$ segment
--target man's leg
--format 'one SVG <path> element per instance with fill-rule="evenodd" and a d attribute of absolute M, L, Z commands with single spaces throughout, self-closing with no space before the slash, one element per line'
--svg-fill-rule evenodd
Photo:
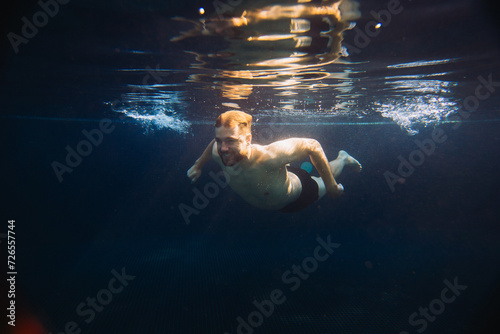
<path fill-rule="evenodd" d="M 349 166 L 356 171 L 361 171 L 362 167 L 360 163 L 346 152 L 342 150 L 340 150 L 337 157 L 335 160 L 329 162 L 332 173 L 336 181 L 345 166 Z M 311 176 L 318 183 L 319 191 L 319 199 L 323 197 L 326 193 L 325 186 L 323 180 L 319 177 Z"/>

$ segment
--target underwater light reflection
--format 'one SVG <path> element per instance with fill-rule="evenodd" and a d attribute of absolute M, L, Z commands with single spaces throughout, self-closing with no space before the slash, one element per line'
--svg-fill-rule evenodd
<path fill-rule="evenodd" d="M 175 20 L 188 23 L 193 27 L 170 40 L 178 43 L 191 38 L 222 38 L 225 43 L 219 43 L 223 48 L 209 52 L 191 49 L 185 51 L 195 56 L 191 68 L 204 71 L 190 76 L 189 81 L 207 84 L 207 88 L 215 86 L 226 98 L 234 100 L 247 99 L 255 87 L 286 87 L 290 88 L 310 86 L 309 82 L 335 78 L 340 74 L 327 72 L 326 66 L 347 55 L 346 49 L 342 46 L 343 32 L 353 27 L 352 22 L 360 17 L 359 4 L 353 0 L 328 0 L 320 4 L 303 1 L 277 4 L 260 7 L 254 3 L 243 4 L 229 17 L 203 17 L 197 21 L 176 17 Z M 319 88 L 327 89 L 331 85 L 323 83 Z"/>

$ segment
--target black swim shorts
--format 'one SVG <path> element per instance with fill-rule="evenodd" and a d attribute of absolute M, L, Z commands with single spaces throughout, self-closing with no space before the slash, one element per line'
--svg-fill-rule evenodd
<path fill-rule="evenodd" d="M 294 173 L 299 178 L 302 185 L 302 190 L 298 198 L 278 211 L 285 212 L 294 212 L 299 211 L 305 208 L 313 203 L 318 199 L 319 195 L 319 190 L 318 183 L 312 178 L 308 172 L 300 168 L 288 166 L 287 167 L 288 172 Z"/>

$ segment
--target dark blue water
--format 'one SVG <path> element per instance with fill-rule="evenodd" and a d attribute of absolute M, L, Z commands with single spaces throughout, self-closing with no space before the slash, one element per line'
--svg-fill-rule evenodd
<path fill-rule="evenodd" d="M 2 326 L 9 333 L 435 333 L 493 333 L 499 308 L 499 177 L 499 38 L 494 8 L 485 1 L 400 2 L 404 8 L 366 47 L 356 43 L 356 30 L 345 30 L 343 44 L 350 55 L 325 64 L 318 60 L 331 52 L 314 32 L 311 46 L 299 49 L 306 57 L 313 55 L 305 68 L 276 67 L 265 73 L 246 65 L 290 54 L 281 42 L 254 46 L 243 41 L 246 34 L 275 35 L 290 23 L 226 30 L 173 42 L 172 38 L 191 28 L 193 23 L 171 20 L 174 15 L 199 22 L 198 7 L 206 8 L 206 17 L 218 17 L 212 1 L 135 1 L 98 3 L 74 0 L 66 4 L 27 43 L 19 44 L 17 54 L 6 37 L 1 83 L 2 221 L 0 232 L 3 262 L 7 261 L 8 220 L 15 219 L 16 283 L 16 327 L 3 315 Z M 289 137 L 312 137 L 319 140 L 327 156 L 333 159 L 341 148 L 355 156 L 364 166 L 360 174 L 347 170 L 339 177 L 346 190 L 339 200 L 324 198 L 299 213 L 287 214 L 259 210 L 246 203 L 227 187 L 218 186 L 194 213 L 184 216 L 179 206 L 195 207 L 201 193 L 216 182 L 208 174 L 220 169 L 210 162 L 196 183 L 191 185 L 185 173 L 213 137 L 213 120 L 222 112 L 237 107 L 254 115 L 254 142 L 262 144 Z M 3 36 L 21 33 L 23 16 L 31 19 L 41 6 L 34 2 L 13 8 Z M 364 28 L 373 18 L 369 12 L 387 9 L 387 2 L 360 2 L 357 27 Z M 265 7 L 269 2 L 239 2 L 223 17 L 238 17 L 246 10 Z M 9 286 L 2 287 L 2 301 L 7 309 Z M 314 29 L 324 23 L 314 17 L 306 17 Z M 72 149 L 86 154 L 67 158 Z M 10 276 L 2 266 L 2 282 Z M 336 248 L 321 247 L 329 240 Z"/>

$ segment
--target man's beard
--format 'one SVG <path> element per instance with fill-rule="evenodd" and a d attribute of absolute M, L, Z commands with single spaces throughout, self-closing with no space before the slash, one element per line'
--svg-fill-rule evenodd
<path fill-rule="evenodd" d="M 225 154 L 226 153 L 219 152 L 219 156 L 221 157 L 222 163 L 226 166 L 230 167 L 233 166 L 243 159 L 243 155 L 233 152 L 229 152 Z"/>

